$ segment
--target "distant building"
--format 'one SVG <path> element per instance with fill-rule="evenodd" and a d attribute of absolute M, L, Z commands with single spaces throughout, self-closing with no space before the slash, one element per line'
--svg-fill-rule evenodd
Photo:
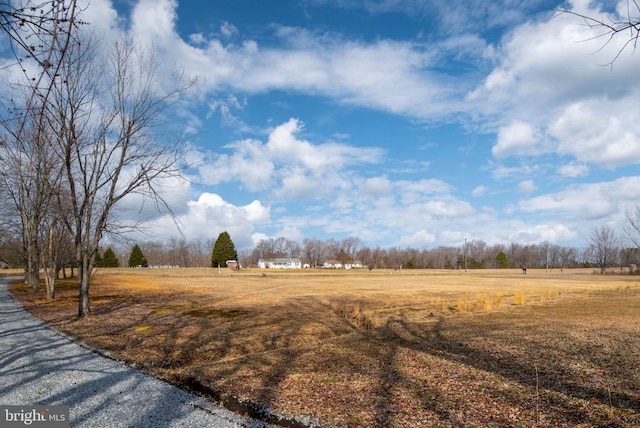
<path fill-rule="evenodd" d="M 9 264 L 3 260 L 0 260 L 0 269 L 7 269 L 9 268 Z"/>
<path fill-rule="evenodd" d="M 361 261 L 356 260 L 354 261 L 353 261 L 345 263 L 345 269 L 360 269 L 364 267 Z"/>
<path fill-rule="evenodd" d="M 231 269 L 238 269 L 239 267 L 239 263 L 235 260 L 227 260 L 226 262 L 226 266 Z"/>
<path fill-rule="evenodd" d="M 342 263 L 340 261 L 336 260 L 328 260 L 323 263 L 322 267 L 328 269 L 342 269 L 343 267 Z"/>
<path fill-rule="evenodd" d="M 270 269 L 301 269 L 302 265 L 299 258 L 275 258 L 271 259 L 260 259 L 258 262 L 258 267 L 261 269 L 269 268 Z"/>
<path fill-rule="evenodd" d="M 327 260 L 322 266 L 323 268 L 330 269 L 360 269 L 364 267 L 361 261 L 351 261 L 343 263 L 337 260 Z"/>

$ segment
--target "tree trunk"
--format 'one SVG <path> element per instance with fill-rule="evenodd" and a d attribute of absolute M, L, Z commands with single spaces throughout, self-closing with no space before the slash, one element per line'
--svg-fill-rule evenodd
<path fill-rule="evenodd" d="M 46 255 L 44 264 L 45 274 L 45 279 L 47 298 L 49 300 L 55 299 L 55 283 L 57 275 L 57 264 L 56 259 L 57 255 L 54 248 L 53 231 L 53 225 L 49 229 L 48 245 L 48 249 L 45 253 Z"/>
<path fill-rule="evenodd" d="M 28 244 L 29 248 L 27 248 L 26 260 L 25 273 L 25 280 L 27 284 L 32 290 L 36 291 L 40 291 L 40 280 L 39 269 L 40 265 L 39 262 L 38 245 L 37 241 L 33 242 L 31 239 Z"/>
<path fill-rule="evenodd" d="M 91 276 L 91 270 L 90 261 L 84 254 L 78 266 L 79 295 L 79 302 L 78 317 L 84 317 L 91 314 L 89 295 L 89 288 Z"/>

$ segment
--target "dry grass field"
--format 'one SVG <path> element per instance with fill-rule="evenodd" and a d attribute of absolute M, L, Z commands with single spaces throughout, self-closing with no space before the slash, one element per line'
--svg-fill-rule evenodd
<path fill-rule="evenodd" d="M 474 426 L 640 426 L 640 277 L 627 275 L 593 275 L 591 271 L 504 271 L 304 271 L 245 270 L 237 272 L 208 269 L 111 269 L 96 272 L 92 293 L 93 315 L 85 319 L 75 318 L 77 299 L 74 283 L 60 283 L 56 301 L 46 302 L 43 293 L 33 293 L 18 283 L 11 288 L 30 311 L 57 327 L 154 375 L 211 396 L 241 410 L 258 409 L 285 417 L 282 424 L 359 427 Z"/>

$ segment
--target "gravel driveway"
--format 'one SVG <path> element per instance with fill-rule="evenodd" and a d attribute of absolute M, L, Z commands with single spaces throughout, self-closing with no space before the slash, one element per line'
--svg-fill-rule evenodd
<path fill-rule="evenodd" d="M 25 311 L 21 304 L 7 291 L 8 278 L 0 278 L 0 405 L 69 405 L 71 427 L 267 427 L 263 422 L 245 418 L 157 379 L 143 374 L 116 361 L 105 358 L 75 343 L 66 336 L 51 329 L 45 324 Z"/>

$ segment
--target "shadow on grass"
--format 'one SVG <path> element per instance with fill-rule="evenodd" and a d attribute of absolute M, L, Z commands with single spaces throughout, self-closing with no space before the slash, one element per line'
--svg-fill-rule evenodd
<path fill-rule="evenodd" d="M 325 370 L 343 374 L 353 370 L 372 381 L 374 392 L 367 403 L 374 403 L 371 408 L 353 410 L 371 413 L 375 426 L 393 426 L 396 422 L 395 394 L 398 388 L 408 392 L 421 406 L 418 412 L 430 413 L 439 424 L 462 426 L 470 424 L 450 394 L 465 391 L 445 391 L 438 385 L 423 385 L 420 378 L 411 376 L 397 361 L 406 350 L 418 358 L 424 356 L 490 374 L 518 387 L 515 394 L 500 396 L 495 402 L 526 410 L 523 420 L 512 420 L 497 407 L 485 422 L 491 425 L 507 426 L 516 423 L 535 424 L 539 416 L 559 427 L 580 424 L 619 426 L 640 424 L 640 407 L 637 365 L 619 363 L 614 378 L 607 376 L 614 390 L 579 381 L 569 359 L 558 360 L 540 344 L 523 337 L 516 345 L 518 352 L 510 353 L 508 347 L 492 349 L 472 345 L 483 333 L 459 333 L 446 317 L 423 323 L 411 323 L 402 318 L 391 317 L 385 326 L 370 329 L 356 319 L 340 315 L 340 308 L 353 306 L 353 301 L 324 302 L 318 299 L 288 299 L 283 304 L 267 307 L 217 307 L 214 301 L 201 302 L 196 296 L 165 296 L 161 299 L 128 298 L 116 294 L 97 297 L 93 319 L 81 328 L 81 337 L 110 345 L 116 351 L 139 350 L 139 355 L 129 354 L 129 358 L 146 371 L 221 402 L 231 410 L 283 426 L 302 427 L 306 424 L 300 419 L 283 417 L 274 411 L 280 392 L 291 374 L 298 374 L 315 346 L 350 335 L 356 337 L 342 344 L 340 351 L 368 353 L 367 357 L 376 360 L 375 367 L 324 368 L 325 361 L 318 361 L 318 372 Z M 561 340 L 576 357 L 575 363 L 585 363 L 602 373 L 612 369 L 579 342 L 573 346 L 567 336 Z M 253 381 L 251 400 L 236 397 L 225 390 L 225 379 Z M 610 404 L 615 414 L 602 414 L 592 408 L 577 405 L 577 401 Z M 92 323 L 113 317 L 120 318 L 108 331 L 101 329 L 92 330 Z M 498 396 L 504 391 L 488 385 L 489 395 Z M 309 326 L 317 326 L 318 332 L 309 334 Z M 339 364 L 349 364 L 337 358 Z M 539 384 L 540 394 L 535 394 Z"/>
<path fill-rule="evenodd" d="M 464 343 L 459 340 L 446 337 L 446 318 L 440 318 L 436 323 L 429 325 L 412 324 L 400 319 L 391 319 L 387 325 L 376 332 L 377 339 L 388 348 L 384 360 L 384 373 L 394 372 L 393 357 L 402 347 L 496 375 L 525 387 L 530 396 L 528 405 L 533 413 L 538 406 L 540 415 L 534 414 L 535 418 L 544 415 L 560 424 L 592 424 L 596 426 L 629 426 L 640 423 L 640 394 L 633 392 L 635 385 L 635 391 L 640 390 L 640 385 L 636 384 L 625 390 L 616 387 L 613 392 L 604 385 L 598 388 L 585 385 L 574 379 L 572 369 L 566 366 L 567 361 L 544 360 L 544 355 L 522 359 L 500 350 L 490 352 Z M 432 390 L 422 396 L 422 400 L 425 410 L 430 408 L 443 419 L 451 423 L 464 425 L 464 421 L 456 418 L 451 412 L 433 405 L 440 401 L 437 390 Z M 586 412 L 588 406 L 580 408 L 576 406 L 574 399 L 593 404 L 610 404 L 609 410 L 615 410 L 621 418 L 599 412 Z M 622 382 L 624 378 L 631 379 L 638 377 L 637 368 L 633 363 L 626 363 L 626 369 L 618 366 L 617 378 Z M 391 423 L 384 416 L 385 403 L 379 406 L 377 419 L 383 427 Z M 379 396 L 384 397 L 389 396 L 389 387 L 395 386 L 393 382 L 384 381 L 380 384 L 388 386 L 380 389 Z M 582 357 L 591 364 L 597 364 L 588 353 Z M 411 383 L 411 379 L 401 378 L 394 383 L 400 382 Z M 523 403 L 520 397 L 513 404 L 520 407 Z M 538 386 L 540 389 L 539 402 L 535 403 Z M 524 341 L 519 345 L 526 350 L 529 344 Z M 499 417 L 493 422 L 508 423 Z M 603 372 L 607 371 L 606 367 L 598 367 Z M 533 350 L 541 345 L 532 345 Z"/>

